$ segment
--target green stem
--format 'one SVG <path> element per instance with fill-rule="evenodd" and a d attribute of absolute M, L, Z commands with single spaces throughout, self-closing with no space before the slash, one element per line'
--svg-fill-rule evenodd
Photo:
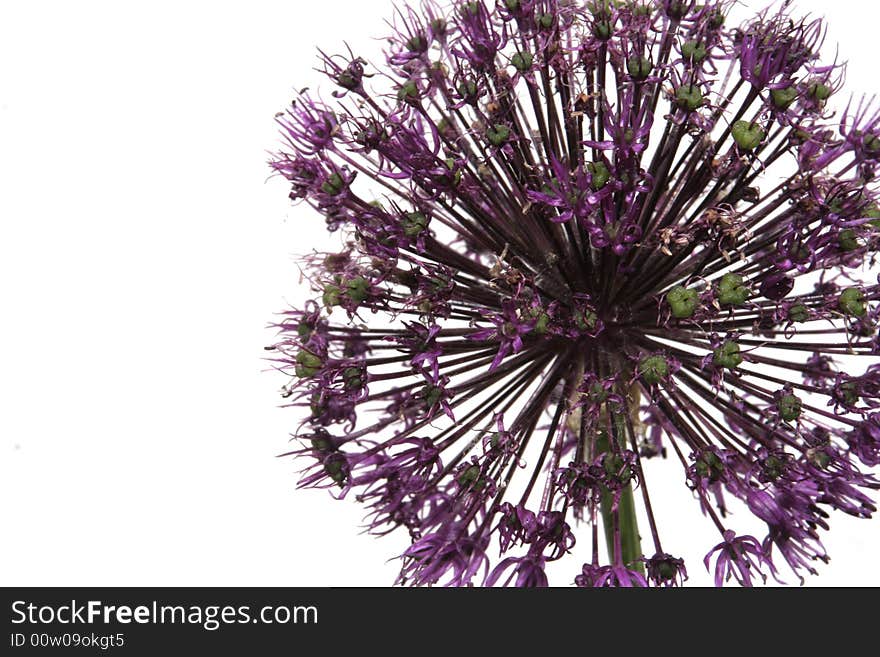
<path fill-rule="evenodd" d="M 644 564 L 639 560 L 642 556 L 641 542 L 636 514 L 632 484 L 630 483 L 621 492 L 617 509 L 622 561 L 628 568 L 644 574 Z M 614 562 L 614 542 L 613 495 L 610 491 L 605 490 L 602 494 L 600 508 L 603 522 L 607 548 L 610 562 Z M 622 448 L 625 448 L 625 421 L 621 415 L 615 415 L 613 420 L 615 425 L 615 431 Z M 599 453 L 608 451 L 609 446 L 607 437 L 604 432 L 597 438 L 597 449 Z"/>

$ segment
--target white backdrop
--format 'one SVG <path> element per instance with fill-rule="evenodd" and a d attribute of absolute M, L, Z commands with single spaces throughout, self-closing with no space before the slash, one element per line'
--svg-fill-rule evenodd
<path fill-rule="evenodd" d="M 0 524 L 0 585 L 387 585 L 393 581 L 404 537 L 376 539 L 358 533 L 362 511 L 353 501 L 335 502 L 324 492 L 295 490 L 295 464 L 273 456 L 285 450 L 296 417 L 276 407 L 281 379 L 261 361 L 272 334 L 264 328 L 275 312 L 301 297 L 294 256 L 322 238 L 323 222 L 305 207 L 289 208 L 284 181 L 268 179 L 267 152 L 279 145 L 272 116 L 289 102 L 292 89 L 319 84 L 315 46 L 336 52 L 347 39 L 358 53 L 377 50 L 391 0 L 253 1 L 50 2 L 4 0 L 0 9 L 0 308 Z M 848 91 L 863 93 L 876 89 L 876 27 L 880 9 L 860 0 L 797 0 L 795 6 L 830 18 L 827 54 L 839 43 L 841 58 L 850 60 Z M 824 543 L 833 559 L 809 585 L 879 585 L 875 556 L 880 546 L 880 520 L 858 521 L 837 515 Z M 693 585 L 711 582 L 699 560 L 718 539 L 683 487 L 653 493 L 666 548 L 687 558 Z"/>

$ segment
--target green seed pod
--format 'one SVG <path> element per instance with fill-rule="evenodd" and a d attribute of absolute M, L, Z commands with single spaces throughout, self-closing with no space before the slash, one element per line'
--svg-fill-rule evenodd
<path fill-rule="evenodd" d="M 839 385 L 835 394 L 836 399 L 848 406 L 855 406 L 861 399 L 860 393 L 856 382 L 852 381 L 846 381 Z"/>
<path fill-rule="evenodd" d="M 760 126 L 741 119 L 732 125 L 731 133 L 738 147 L 742 150 L 748 152 L 755 150 L 761 143 L 766 135 L 764 131 Z"/>
<path fill-rule="evenodd" d="M 464 469 L 458 476 L 457 479 L 458 484 L 463 488 L 469 488 L 476 484 L 481 479 L 481 470 L 479 465 L 473 464 Z"/>
<path fill-rule="evenodd" d="M 478 87 L 475 81 L 471 80 L 463 80 L 458 85 L 457 89 L 461 97 L 468 99 L 476 97 L 478 92 Z"/>
<path fill-rule="evenodd" d="M 697 291 L 688 289 L 680 285 L 675 287 L 666 294 L 666 301 L 670 308 L 672 316 L 677 319 L 686 319 L 693 316 L 699 303 L 699 296 Z"/>
<path fill-rule="evenodd" d="M 602 189 L 610 181 L 611 175 L 609 170 L 603 162 L 600 161 L 596 162 L 591 162 L 587 164 L 587 169 L 591 175 L 591 187 L 596 191 Z"/>
<path fill-rule="evenodd" d="M 744 285 L 742 276 L 730 273 L 724 275 L 718 285 L 717 296 L 718 301 L 721 305 L 736 306 L 741 306 L 747 301 L 751 294 L 750 289 Z"/>
<path fill-rule="evenodd" d="M 346 476 L 343 466 L 343 461 L 340 459 L 335 459 L 331 457 L 324 462 L 324 470 L 333 481 L 340 485 L 344 483 Z"/>
<path fill-rule="evenodd" d="M 832 92 L 831 88 L 822 83 L 812 83 L 808 88 L 807 93 L 810 98 L 819 102 L 824 102 L 831 96 Z"/>
<path fill-rule="evenodd" d="M 771 90 L 771 102 L 775 108 L 782 111 L 786 110 L 794 103 L 798 96 L 797 90 L 795 86 L 791 86 L 783 89 L 775 89 Z"/>
<path fill-rule="evenodd" d="M 533 62 L 533 55 L 527 51 L 520 51 L 513 55 L 511 59 L 511 63 L 519 72 L 523 73 L 528 71 L 531 69 Z"/>
<path fill-rule="evenodd" d="M 867 304 L 863 292 L 857 288 L 852 287 L 844 290 L 838 298 L 838 306 L 840 311 L 846 315 L 856 317 L 864 317 L 867 312 Z"/>
<path fill-rule="evenodd" d="M 880 208 L 876 204 L 872 204 L 871 206 L 864 211 L 864 217 L 872 220 L 868 222 L 868 223 L 875 227 L 880 228 Z"/>
<path fill-rule="evenodd" d="M 708 53 L 706 47 L 701 43 L 692 40 L 683 44 L 681 48 L 682 55 L 686 60 L 690 60 L 696 63 L 702 62 L 707 57 Z"/>
<path fill-rule="evenodd" d="M 359 304 L 366 300 L 369 295 L 370 284 L 363 276 L 358 276 L 352 279 L 351 279 L 346 282 L 346 296 L 357 304 Z"/>
<path fill-rule="evenodd" d="M 296 376 L 300 378 L 310 378 L 319 372 L 323 364 L 322 359 L 317 355 L 303 348 L 298 352 L 296 357 L 295 372 Z"/>
<path fill-rule="evenodd" d="M 436 18 L 431 20 L 429 24 L 432 32 L 435 36 L 441 37 L 446 35 L 447 31 L 447 21 L 443 18 Z"/>
<path fill-rule="evenodd" d="M 690 112 L 695 111 L 703 105 L 704 99 L 700 89 L 694 85 L 682 86 L 677 89 L 675 93 L 675 103 L 681 109 Z"/>
<path fill-rule="evenodd" d="M 412 52 L 424 52 L 427 48 L 428 45 L 425 36 L 421 34 L 416 34 L 409 39 L 405 44 L 407 49 Z"/>
<path fill-rule="evenodd" d="M 427 227 L 428 223 L 427 217 L 422 212 L 408 212 L 401 219 L 401 223 L 404 233 L 407 237 L 414 238 L 421 234 Z"/>
<path fill-rule="evenodd" d="M 321 190 L 326 194 L 336 196 L 345 188 L 345 181 L 339 173 L 333 172 L 321 186 Z"/>
<path fill-rule="evenodd" d="M 777 409 L 781 418 L 788 423 L 796 420 L 800 417 L 802 406 L 802 400 L 793 394 L 788 394 L 781 397 L 777 403 Z"/>
<path fill-rule="evenodd" d="M 613 34 L 613 27 L 610 21 L 604 20 L 600 20 L 593 24 L 592 32 L 595 37 L 600 40 L 605 41 L 609 40 Z"/>
<path fill-rule="evenodd" d="M 580 331 L 587 332 L 595 330 L 598 320 L 596 313 L 589 309 L 585 309 L 580 311 L 576 311 L 574 315 L 575 324 Z"/>
<path fill-rule="evenodd" d="M 864 148 L 869 155 L 874 156 L 880 155 L 880 137 L 870 133 L 864 135 L 862 140 Z"/>
<path fill-rule="evenodd" d="M 798 303 L 792 306 L 788 311 L 788 319 L 793 322 L 800 323 L 808 321 L 810 315 L 807 307 L 803 304 Z"/>
<path fill-rule="evenodd" d="M 322 297 L 322 302 L 326 308 L 331 308 L 340 304 L 342 294 L 342 290 L 337 284 L 329 283 L 325 285 Z"/>
<path fill-rule="evenodd" d="M 412 102 L 418 100 L 420 95 L 418 88 L 415 82 L 410 80 L 400 86 L 397 93 L 397 97 L 398 101 Z"/>
<path fill-rule="evenodd" d="M 657 355 L 644 357 L 639 363 L 638 368 L 638 373 L 648 385 L 654 385 L 659 383 L 669 375 L 669 366 L 667 361 L 663 356 Z"/>
<path fill-rule="evenodd" d="M 644 81 L 649 77 L 652 71 L 653 67 L 649 59 L 642 56 L 631 56 L 627 61 L 627 71 L 632 78 L 637 81 Z"/>
<path fill-rule="evenodd" d="M 505 124 L 496 124 L 486 131 L 486 137 L 491 144 L 496 147 L 501 147 L 506 143 L 510 135 L 510 130 Z"/>
<path fill-rule="evenodd" d="M 841 249 L 846 252 L 856 251 L 861 246 L 855 232 L 853 229 L 845 229 L 838 234 L 838 242 Z"/>
<path fill-rule="evenodd" d="M 726 22 L 726 18 L 725 14 L 721 11 L 716 9 L 712 13 L 709 19 L 709 26 L 713 29 L 718 29 L 722 27 Z"/>
<path fill-rule="evenodd" d="M 725 469 L 725 465 L 715 453 L 710 451 L 706 451 L 700 455 L 695 464 L 695 468 L 699 476 L 712 482 L 718 481 L 723 476 Z"/>
<path fill-rule="evenodd" d="M 732 341 L 726 341 L 718 348 L 713 351 L 713 362 L 716 366 L 732 370 L 739 366 L 744 359 L 740 353 L 740 348 L 738 344 Z"/>

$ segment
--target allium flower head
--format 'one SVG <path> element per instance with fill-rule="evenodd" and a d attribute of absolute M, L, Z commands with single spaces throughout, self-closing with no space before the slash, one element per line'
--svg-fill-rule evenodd
<path fill-rule="evenodd" d="M 290 379 L 282 392 L 303 417 L 294 451 L 306 465 L 300 485 L 327 489 L 365 504 L 370 532 L 408 531 L 412 544 L 401 556 L 400 584 L 547 586 L 546 564 L 568 557 L 578 540 L 589 557 L 570 564 L 568 583 L 580 586 L 674 586 L 688 578 L 680 552 L 688 536 L 661 536 L 649 493 L 653 460 L 671 459 L 694 498 L 694 516 L 717 527 L 719 543 L 705 545 L 705 564 L 718 583 L 801 579 L 827 557 L 820 538 L 832 510 L 867 519 L 876 510 L 868 494 L 879 487 L 869 470 L 880 462 L 880 291 L 874 266 L 880 235 L 876 169 L 880 158 L 880 107 L 854 98 L 837 117 L 829 108 L 844 79 L 840 64 L 820 58 L 824 25 L 777 5 L 738 26 L 728 24 L 729 0 L 483 0 L 460 2 L 425 1 L 395 11 L 384 62 L 372 64 L 354 53 L 321 56 L 328 83 L 323 94 L 303 92 L 279 120 L 285 144 L 270 165 L 291 183 L 290 199 L 310 204 L 342 239 L 338 252 L 312 254 L 304 262 L 314 299 L 283 316 L 273 358 Z"/>

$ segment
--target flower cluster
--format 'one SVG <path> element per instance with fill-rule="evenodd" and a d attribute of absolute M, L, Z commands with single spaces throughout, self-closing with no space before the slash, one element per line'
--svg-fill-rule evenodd
<path fill-rule="evenodd" d="M 766 10 L 738 27 L 727 24 L 732 0 L 488 0 L 422 3 L 397 10 L 382 66 L 353 55 L 321 55 L 333 99 L 302 93 L 279 119 L 285 144 L 270 165 L 290 183 L 290 198 L 312 206 L 342 239 L 340 252 L 312 254 L 305 267 L 315 298 L 278 321 L 273 359 L 290 378 L 282 392 L 304 415 L 293 454 L 307 460 L 300 484 L 352 495 L 366 507 L 368 529 L 380 535 L 402 527 L 412 544 L 401 556 L 400 584 L 546 586 L 546 564 L 565 558 L 585 535 L 592 554 L 567 580 L 581 586 L 677 586 L 687 578 L 684 562 L 663 547 L 681 550 L 688 537 L 661 537 L 648 489 L 652 459 L 671 459 L 720 541 L 705 557 L 716 583 L 800 579 L 828 558 L 820 540 L 831 510 L 869 518 L 878 483 L 869 470 L 880 462 L 880 286 L 872 268 L 880 242 L 877 171 L 880 160 L 880 110 L 869 101 L 852 100 L 838 116 L 829 109 L 843 82 L 842 65 L 821 60 L 822 21 L 792 17 L 786 8 Z M 744 514 L 761 533 L 731 526 Z"/>

